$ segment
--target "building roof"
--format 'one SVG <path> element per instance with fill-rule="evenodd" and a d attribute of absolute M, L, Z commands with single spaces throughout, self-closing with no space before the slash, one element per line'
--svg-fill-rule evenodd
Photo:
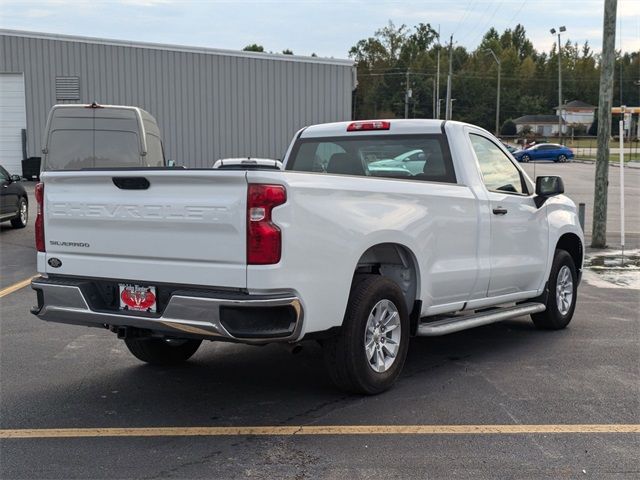
<path fill-rule="evenodd" d="M 513 120 L 515 124 L 558 124 L 559 118 L 557 115 L 527 115 L 519 117 Z M 561 123 L 565 123 L 564 118 Z"/>
<path fill-rule="evenodd" d="M 561 107 L 564 109 L 596 109 L 596 106 L 587 103 L 579 100 L 573 100 L 573 101 L 566 103 Z M 556 106 L 555 109 L 558 109 L 558 106 Z"/>
<path fill-rule="evenodd" d="M 293 55 L 277 54 L 262 52 L 252 52 L 236 50 L 217 49 L 213 48 L 142 42 L 138 42 L 90 37 L 16 30 L 0 28 L 0 35 L 13 36 L 49 40 L 117 46 L 181 52 L 240 57 L 268 60 L 272 60 L 346 66 L 354 66 L 354 61 L 346 59 L 341 59 Z"/>

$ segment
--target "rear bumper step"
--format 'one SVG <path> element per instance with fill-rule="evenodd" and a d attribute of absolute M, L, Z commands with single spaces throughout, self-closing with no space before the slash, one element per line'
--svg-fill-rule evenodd
<path fill-rule="evenodd" d="M 99 327 L 133 327 L 176 337 L 184 336 L 210 339 L 223 338 L 248 343 L 265 343 L 277 341 L 295 341 L 300 334 L 303 318 L 303 309 L 299 298 L 293 295 L 264 296 L 238 295 L 235 299 L 226 295 L 222 298 L 181 294 L 172 294 L 160 316 L 126 313 L 118 311 L 99 311 L 92 309 L 83 288 L 83 282 L 59 281 L 43 278 L 32 280 L 32 287 L 37 293 L 39 306 L 32 308 L 32 313 L 44 321 Z"/>
<path fill-rule="evenodd" d="M 456 317 L 452 317 L 432 322 L 419 324 L 417 330 L 416 336 L 440 336 L 465 330 L 498 322 L 521 316 L 546 311 L 546 305 L 539 303 L 525 303 L 514 306 L 496 309 L 475 314 Z"/>

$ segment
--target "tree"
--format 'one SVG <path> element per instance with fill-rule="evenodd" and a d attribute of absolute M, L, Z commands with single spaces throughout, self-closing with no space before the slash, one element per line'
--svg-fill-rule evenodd
<path fill-rule="evenodd" d="M 555 42 L 549 52 L 536 51 L 523 26 L 519 24 L 500 32 L 494 28 L 488 29 L 474 52 L 457 45 L 453 51 L 453 96 L 456 100 L 453 111 L 455 119 L 479 125 L 490 130 L 495 128 L 496 92 L 498 73 L 497 64 L 487 49 L 492 50 L 501 63 L 500 119 L 515 118 L 530 114 L 553 114 L 558 101 L 558 51 Z M 444 98 L 446 91 L 447 51 L 439 44 L 437 32 L 426 22 L 411 27 L 390 22 L 371 36 L 358 41 L 348 52 L 356 64 L 358 77 L 358 86 L 354 96 L 354 118 L 404 117 L 404 111 L 407 71 L 409 75 L 409 86 L 413 93 L 409 103 L 409 117 L 430 118 L 433 114 L 434 81 L 437 67 L 436 59 L 439 48 L 441 53 L 440 97 Z M 568 40 L 562 47 L 563 92 L 565 101 L 580 100 L 595 105 L 598 100 L 600 69 L 600 56 L 593 53 L 588 43 L 580 45 Z M 617 53 L 616 68 L 615 102 L 634 106 L 638 101 L 638 88 L 633 84 L 640 69 L 640 52 Z"/>
<path fill-rule="evenodd" d="M 513 121 L 512 119 L 507 119 L 503 124 L 500 130 L 500 134 L 502 135 L 509 136 L 513 136 L 517 134 L 517 129 L 516 125 Z"/>
<path fill-rule="evenodd" d="M 292 50 L 288 49 L 284 49 L 282 52 L 283 54 L 288 55 L 292 55 L 294 54 Z"/>
<path fill-rule="evenodd" d="M 255 44 L 248 45 L 243 48 L 243 51 L 258 52 L 264 52 L 264 49 L 262 45 L 260 45 L 253 43 Z"/>

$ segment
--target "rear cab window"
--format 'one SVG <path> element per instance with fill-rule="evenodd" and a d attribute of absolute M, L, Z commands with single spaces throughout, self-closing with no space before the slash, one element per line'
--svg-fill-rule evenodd
<path fill-rule="evenodd" d="M 456 183 L 456 177 L 447 140 L 443 134 L 421 134 L 419 135 L 363 135 L 355 137 L 337 137 L 301 138 L 296 141 L 286 166 L 286 170 L 304 172 L 388 178 L 449 183 Z"/>

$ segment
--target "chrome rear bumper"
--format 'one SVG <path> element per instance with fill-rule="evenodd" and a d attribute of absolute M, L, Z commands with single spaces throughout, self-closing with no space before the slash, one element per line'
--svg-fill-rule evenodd
<path fill-rule="evenodd" d="M 159 315 L 152 316 L 145 313 L 97 310 L 92 308 L 81 283 L 67 280 L 56 280 L 40 277 L 32 281 L 32 287 L 38 294 L 38 306 L 32 308 L 31 312 L 43 320 L 53 322 L 106 328 L 111 327 L 130 327 L 148 330 L 161 334 L 174 337 L 185 336 L 207 339 L 225 338 L 246 343 L 284 342 L 297 340 L 302 327 L 303 311 L 300 299 L 293 295 L 264 296 L 238 295 L 233 298 L 182 294 L 172 294 L 165 307 Z M 288 328 L 274 333 L 260 327 L 245 335 L 232 334 L 221 317 L 221 312 L 232 311 L 229 315 L 237 320 L 250 318 L 253 325 L 260 325 L 260 314 L 273 319 L 273 312 L 282 312 L 283 306 L 291 318 Z"/>

